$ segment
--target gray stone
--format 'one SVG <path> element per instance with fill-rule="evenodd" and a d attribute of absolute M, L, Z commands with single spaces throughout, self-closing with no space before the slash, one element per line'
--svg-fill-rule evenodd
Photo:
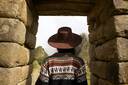
<path fill-rule="evenodd" d="M 102 23 L 104 23 L 110 18 L 112 13 L 114 9 L 113 2 L 113 0 L 96 0 L 95 4 L 92 10 L 89 14 L 88 16 L 92 22 L 92 20 L 95 20 L 96 25 L 98 25 Z M 106 5 L 106 3 L 107 3 L 107 4 Z M 89 22 L 90 24 L 90 21 Z M 91 23 L 91 25 L 92 25 L 92 24 Z"/>
<path fill-rule="evenodd" d="M 91 82 L 90 80 L 91 84 L 92 85 L 100 85 L 98 84 L 99 82 L 98 83 L 99 79 L 95 76 L 92 74 L 91 75 Z"/>
<path fill-rule="evenodd" d="M 114 7 L 117 9 L 128 9 L 128 1 L 126 0 L 113 0 Z"/>
<path fill-rule="evenodd" d="M 116 38 L 112 40 L 111 40 L 100 46 L 96 47 L 95 51 L 96 53 L 96 58 L 100 60 L 109 61 L 128 61 L 128 55 L 127 57 L 128 53 L 128 48 L 127 50 L 128 46 L 128 39 L 122 38 Z"/>
<path fill-rule="evenodd" d="M 99 85 L 116 85 L 118 84 L 114 84 L 110 82 L 107 80 L 99 79 Z M 120 85 L 119 83 L 118 85 Z"/>
<path fill-rule="evenodd" d="M 16 84 L 19 85 L 33 85 L 32 82 L 31 77 L 28 78 Z"/>
<path fill-rule="evenodd" d="M 91 61 L 95 61 L 96 59 L 96 55 L 95 50 L 96 46 L 91 44 L 90 43 L 89 49 L 89 53 L 90 59 Z"/>
<path fill-rule="evenodd" d="M 24 47 L 19 45 L 15 43 L 8 43 L 4 42 L 6 43 L 2 42 L 0 44 L 0 66 L 5 67 L 13 67 L 17 66 L 24 65 L 28 64 L 29 60 L 29 50 Z"/>
<path fill-rule="evenodd" d="M 25 46 L 31 49 L 34 48 L 35 48 L 36 42 L 36 36 L 31 33 L 27 31 L 26 34 Z"/>
<path fill-rule="evenodd" d="M 18 83 L 17 85 L 35 85 L 36 82 L 38 78 L 40 73 L 41 67 L 38 62 L 37 60 L 34 60 L 32 64 L 33 69 L 32 70 L 31 76 L 28 76 L 30 77 Z"/>
<path fill-rule="evenodd" d="M 125 37 L 127 37 L 128 39 L 128 22 L 127 24 L 128 20 L 128 15 L 122 15 L 118 16 L 114 16 L 114 21 L 116 22 L 114 22 L 116 30 L 116 31 L 118 34 L 118 36 Z"/>
<path fill-rule="evenodd" d="M 95 45 L 100 44 L 101 44 L 105 42 L 106 41 L 110 40 L 116 37 L 124 37 L 128 38 L 128 23 L 127 25 L 128 19 L 128 15 L 122 15 L 118 16 L 115 16 L 107 20 L 108 21 L 104 24 L 102 24 L 98 27 L 94 29 L 97 29 L 89 34 L 90 42 L 90 43 L 97 44 Z"/>
<path fill-rule="evenodd" d="M 17 85 L 17 83 L 22 81 L 26 79 L 30 76 L 32 67 L 28 65 L 26 66 L 11 68 L 4 68 L 0 67 L 0 85 Z"/>
<path fill-rule="evenodd" d="M 36 16 L 35 16 L 32 24 L 31 27 L 28 27 L 27 30 L 34 35 L 36 35 L 38 30 L 38 23 L 39 25 L 38 21 L 38 17 Z"/>
<path fill-rule="evenodd" d="M 0 18 L 0 41 L 6 41 L 18 43 L 20 44 L 24 44 L 25 40 L 26 29 L 24 24 L 17 19 L 2 18 Z"/>
<path fill-rule="evenodd" d="M 128 70 L 127 66 L 128 68 L 128 63 L 126 62 L 119 63 L 113 62 L 106 62 L 94 61 L 96 62 L 91 62 L 91 68 L 93 71 L 91 72 L 99 77 L 109 81 L 110 82 L 115 83 L 113 84 L 126 83 L 127 85 L 128 81 L 128 76 L 127 78 L 128 74 Z"/>
<path fill-rule="evenodd" d="M 24 25 L 31 26 L 33 20 L 33 16 L 30 10 L 27 5 L 26 0 L 0 0 L 0 17 L 6 17 L 17 18 L 21 20 L 26 24 Z"/>
<path fill-rule="evenodd" d="M 92 1 L 88 0 L 90 1 L 85 0 L 87 1 L 79 0 L 76 1 L 74 0 L 66 1 L 68 0 L 58 1 L 60 2 L 56 1 L 49 1 L 51 0 L 47 1 L 40 1 L 40 0 L 36 2 L 40 3 L 35 5 L 38 15 L 39 14 L 40 15 L 85 15 L 83 16 L 87 15 L 87 14 L 90 10 L 88 9 L 92 7 L 92 3 L 89 3 Z"/>

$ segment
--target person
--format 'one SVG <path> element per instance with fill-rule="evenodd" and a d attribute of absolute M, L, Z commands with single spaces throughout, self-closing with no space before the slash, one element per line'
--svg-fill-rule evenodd
<path fill-rule="evenodd" d="M 75 56 L 75 50 L 74 48 L 80 44 L 82 40 L 81 36 L 77 34 L 73 33 L 70 27 L 62 27 L 58 29 L 58 33 L 56 34 L 55 34 L 48 39 L 48 44 L 55 48 L 57 48 L 58 52 L 52 55 L 45 59 L 41 67 L 41 71 L 38 79 L 36 83 L 36 85 L 87 85 L 86 73 L 85 64 L 83 60 L 79 57 Z"/>

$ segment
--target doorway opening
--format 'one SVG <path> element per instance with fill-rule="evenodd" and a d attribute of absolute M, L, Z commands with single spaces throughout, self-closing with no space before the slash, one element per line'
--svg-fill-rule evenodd
<path fill-rule="evenodd" d="M 72 32 L 80 35 L 83 37 L 83 42 L 82 40 L 81 46 L 80 44 L 77 48 L 76 46 L 76 55 L 82 58 L 83 58 L 84 62 L 85 61 L 87 68 L 86 66 L 87 71 L 87 75 L 88 83 L 90 83 L 90 77 L 89 64 L 88 46 L 89 47 L 88 37 L 89 31 L 88 33 L 87 17 L 85 16 L 39 16 L 39 23 L 37 35 L 36 37 L 37 37 L 36 47 L 37 47 L 41 46 L 44 50 L 48 56 L 49 56 L 56 52 L 57 50 L 54 48 L 48 45 L 48 38 L 54 34 L 56 34 L 58 29 L 61 27 L 65 27 L 63 26 L 70 27 L 72 30 Z"/>
<path fill-rule="evenodd" d="M 85 33 L 87 37 L 88 35 L 88 30 L 87 21 L 87 17 L 85 16 L 39 16 L 39 23 L 37 35 L 37 40 L 36 47 L 41 46 L 43 47 L 48 54 L 49 55 L 53 54 L 55 52 L 55 48 L 52 47 L 48 45 L 47 41 L 50 36 L 56 33 L 57 33 L 58 28 L 65 26 L 71 27 L 73 32 L 80 35 L 84 33 Z"/>

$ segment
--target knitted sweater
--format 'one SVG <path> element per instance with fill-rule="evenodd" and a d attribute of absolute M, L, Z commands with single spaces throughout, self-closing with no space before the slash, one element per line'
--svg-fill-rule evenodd
<path fill-rule="evenodd" d="M 39 78 L 36 83 L 36 85 L 87 85 L 86 74 L 85 65 L 82 59 L 78 57 L 73 56 L 75 55 L 69 54 L 57 53 L 53 55 L 46 59 L 45 60 L 42 65 L 41 68 L 41 70 Z"/>

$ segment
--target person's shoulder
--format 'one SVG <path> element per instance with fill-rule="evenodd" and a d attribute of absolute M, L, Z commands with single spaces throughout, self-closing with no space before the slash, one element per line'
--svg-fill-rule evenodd
<path fill-rule="evenodd" d="M 51 55 L 44 59 L 44 62 L 47 62 L 52 59 L 62 56 L 62 55 L 59 54 L 59 53 L 55 53 Z"/>
<path fill-rule="evenodd" d="M 49 56 L 45 58 L 44 59 L 42 63 L 43 64 L 47 63 L 49 60 Z"/>
<path fill-rule="evenodd" d="M 84 64 L 85 64 L 83 59 L 77 56 L 74 56 L 76 57 L 72 57 L 79 62 L 79 63 L 83 65 Z"/>

